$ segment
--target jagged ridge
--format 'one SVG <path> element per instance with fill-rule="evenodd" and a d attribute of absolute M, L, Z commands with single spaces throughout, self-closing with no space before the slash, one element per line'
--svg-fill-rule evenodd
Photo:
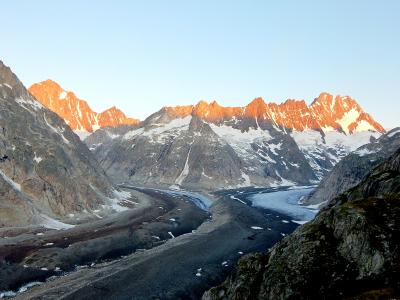
<path fill-rule="evenodd" d="M 321 93 L 309 106 L 302 100 L 294 100 L 290 99 L 281 104 L 271 103 L 267 103 L 261 98 L 257 98 L 244 107 L 224 107 L 219 105 L 216 101 L 209 103 L 201 101 L 195 105 L 168 107 L 163 108 L 165 111 L 175 117 L 184 117 L 190 115 L 196 116 L 206 121 L 218 124 L 234 119 L 253 119 L 258 126 L 271 123 L 281 128 L 297 130 L 297 131 L 312 130 L 337 130 L 352 134 L 353 132 L 371 130 L 383 133 L 386 130 L 368 114 L 361 107 L 355 100 L 347 96 L 336 96 L 326 93 Z"/>
<path fill-rule="evenodd" d="M 94 112 L 90 107 L 86 101 L 79 99 L 72 91 L 66 91 L 57 83 L 51 80 L 47 80 L 32 85 L 29 89 L 30 93 L 45 106 L 59 115 L 70 126 L 72 130 L 92 132 L 102 127 L 136 124 L 140 123 L 138 119 L 129 118 L 119 109 L 114 106 L 100 113 Z"/>

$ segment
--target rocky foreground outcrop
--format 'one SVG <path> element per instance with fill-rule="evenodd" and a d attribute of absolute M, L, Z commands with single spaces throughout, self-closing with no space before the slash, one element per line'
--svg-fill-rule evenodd
<path fill-rule="evenodd" d="M 252 254 L 241 259 L 233 272 L 224 283 L 206 292 L 202 299 L 354 299 L 384 299 L 399 298 L 400 292 L 400 149 L 393 156 L 376 168 L 357 186 L 331 201 L 329 205 L 318 214 L 314 220 L 300 227 L 292 234 L 273 247 L 268 254 Z"/>
<path fill-rule="evenodd" d="M 60 225 L 51 218 L 67 218 L 69 214 L 88 213 L 104 204 L 109 200 L 116 197 L 114 188 L 92 154 L 61 118 L 38 102 L 25 88 L 15 75 L 0 60 L 0 227 L 7 226 L 21 226 L 35 224 L 49 226 Z"/>

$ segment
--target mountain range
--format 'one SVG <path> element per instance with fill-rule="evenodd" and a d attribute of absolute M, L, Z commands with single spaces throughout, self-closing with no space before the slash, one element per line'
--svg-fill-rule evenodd
<path fill-rule="evenodd" d="M 244 107 L 222 107 L 217 102 L 209 103 L 202 101 L 195 105 L 171 107 L 164 107 L 137 125 L 112 128 L 102 128 L 86 138 L 85 142 L 95 155 L 109 176 L 118 182 L 127 182 L 144 185 L 162 185 L 193 189 L 206 189 L 233 188 L 242 186 L 272 186 L 300 184 L 304 185 L 315 184 L 325 176 L 339 160 L 352 151 L 378 137 L 384 132 L 383 127 L 361 108 L 356 101 L 349 97 L 332 96 L 323 92 L 309 107 L 302 101 L 289 100 L 282 104 L 266 103 L 259 97 Z"/>
<path fill-rule="evenodd" d="M 127 118 L 119 109 L 113 108 L 100 114 L 93 112 L 85 101 L 78 99 L 73 92 L 66 92 L 55 82 L 49 80 L 32 85 L 29 90 L 41 103 L 60 115 L 73 130 L 83 138 L 109 176 L 117 183 L 126 182 L 144 185 L 160 185 L 196 189 L 233 188 L 243 186 L 269 186 L 303 184 L 314 184 L 320 180 L 345 156 L 385 132 L 384 128 L 367 113 L 361 107 L 355 100 L 347 96 L 335 96 L 323 92 L 308 106 L 304 100 L 290 99 L 281 104 L 267 103 L 261 98 L 256 98 L 244 107 L 223 107 L 215 101 L 211 103 L 200 101 L 195 105 L 164 107 L 141 122 L 135 119 Z"/>
<path fill-rule="evenodd" d="M 73 92 L 67 92 L 51 79 L 30 86 L 29 90 L 42 104 L 60 115 L 66 122 L 85 142 L 95 155 L 109 176 L 117 183 L 126 182 L 144 185 L 162 185 L 180 188 L 201 189 L 230 188 L 245 186 L 271 186 L 301 184 L 315 184 L 320 180 L 347 154 L 381 135 L 386 130 L 360 107 L 357 101 L 348 96 L 335 96 L 328 93 L 322 93 L 308 106 L 304 100 L 290 99 L 281 104 L 267 103 L 261 98 L 256 98 L 244 107 L 223 107 L 215 101 L 211 103 L 201 101 L 194 105 L 166 107 L 151 115 L 143 121 L 126 117 L 124 113 L 114 107 L 99 114 L 91 110 L 87 102 L 76 97 Z"/>
<path fill-rule="evenodd" d="M 171 116 L 183 118 L 190 115 L 196 116 L 205 121 L 217 124 L 237 122 L 246 119 L 250 120 L 254 119 L 257 127 L 271 124 L 280 128 L 299 131 L 309 130 L 327 131 L 336 130 L 350 133 L 371 130 L 384 133 L 384 128 L 365 112 L 355 100 L 349 97 L 334 96 L 327 93 L 321 93 L 309 106 L 302 100 L 289 99 L 282 104 L 270 103 L 265 103 L 262 98 L 257 98 L 244 107 L 222 107 L 215 101 L 211 103 L 201 101 L 195 105 L 164 107 Z M 49 79 L 35 84 L 28 89 L 31 94 L 45 106 L 60 115 L 74 131 L 83 131 L 92 132 L 100 128 L 109 126 L 114 127 L 122 125 L 136 125 L 140 123 L 139 119 L 129 118 L 120 110 L 114 106 L 100 113 L 94 112 L 86 101 L 79 99 L 72 91 L 66 91 L 57 83 Z"/>

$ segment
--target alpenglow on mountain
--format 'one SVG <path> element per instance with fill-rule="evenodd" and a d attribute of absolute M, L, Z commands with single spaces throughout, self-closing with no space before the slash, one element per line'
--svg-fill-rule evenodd
<path fill-rule="evenodd" d="M 378 137 L 386 130 L 364 111 L 354 99 L 323 93 L 308 106 L 304 101 L 289 100 L 281 104 L 266 103 L 259 97 L 244 107 L 223 107 L 215 102 L 209 103 L 201 101 L 196 105 L 165 107 L 150 116 L 138 125 L 113 128 L 99 129 L 84 141 L 94 153 L 109 176 L 120 182 L 148 185 L 161 184 L 167 186 L 211 189 L 250 186 L 272 186 L 316 183 L 342 158 L 350 152 Z"/>
<path fill-rule="evenodd" d="M 77 132 L 92 132 L 102 127 L 111 126 L 138 124 L 139 120 L 127 117 L 123 112 L 114 106 L 100 113 L 97 113 L 92 110 L 86 101 L 79 99 L 72 91 L 66 91 L 57 83 L 51 80 L 47 80 L 32 85 L 29 89 L 29 92 L 42 104 L 59 115 L 71 128 L 73 130 Z"/>

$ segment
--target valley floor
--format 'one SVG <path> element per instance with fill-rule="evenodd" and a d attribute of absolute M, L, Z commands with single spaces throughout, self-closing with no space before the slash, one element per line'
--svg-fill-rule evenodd
<path fill-rule="evenodd" d="M 197 299 L 209 288 L 223 281 L 241 255 L 256 251 L 265 251 L 297 227 L 299 220 L 288 214 L 262 208 L 254 208 L 254 196 L 274 192 L 283 192 L 278 189 L 245 189 L 216 192 L 213 201 L 199 195 L 182 191 L 174 191 L 132 187 L 124 187 L 144 199 L 142 207 L 117 214 L 106 219 L 79 226 L 65 231 L 50 231 L 42 234 L 26 234 L 4 240 L 0 244 L 0 257 L 12 263 L 0 267 L 0 276 L 7 279 L 2 285 L 0 290 L 15 289 L 31 281 L 47 281 L 16 295 L 8 293 L 18 299 L 177 299 Z M 45 273 L 57 267 L 67 272 L 55 272 Z M 36 274 L 36 278 L 24 275 L 25 273 Z M 15 276 L 10 276 L 11 269 L 15 271 Z M 18 283 L 17 278 L 26 278 Z M 29 268 L 23 268 L 24 264 L 28 264 Z"/>

